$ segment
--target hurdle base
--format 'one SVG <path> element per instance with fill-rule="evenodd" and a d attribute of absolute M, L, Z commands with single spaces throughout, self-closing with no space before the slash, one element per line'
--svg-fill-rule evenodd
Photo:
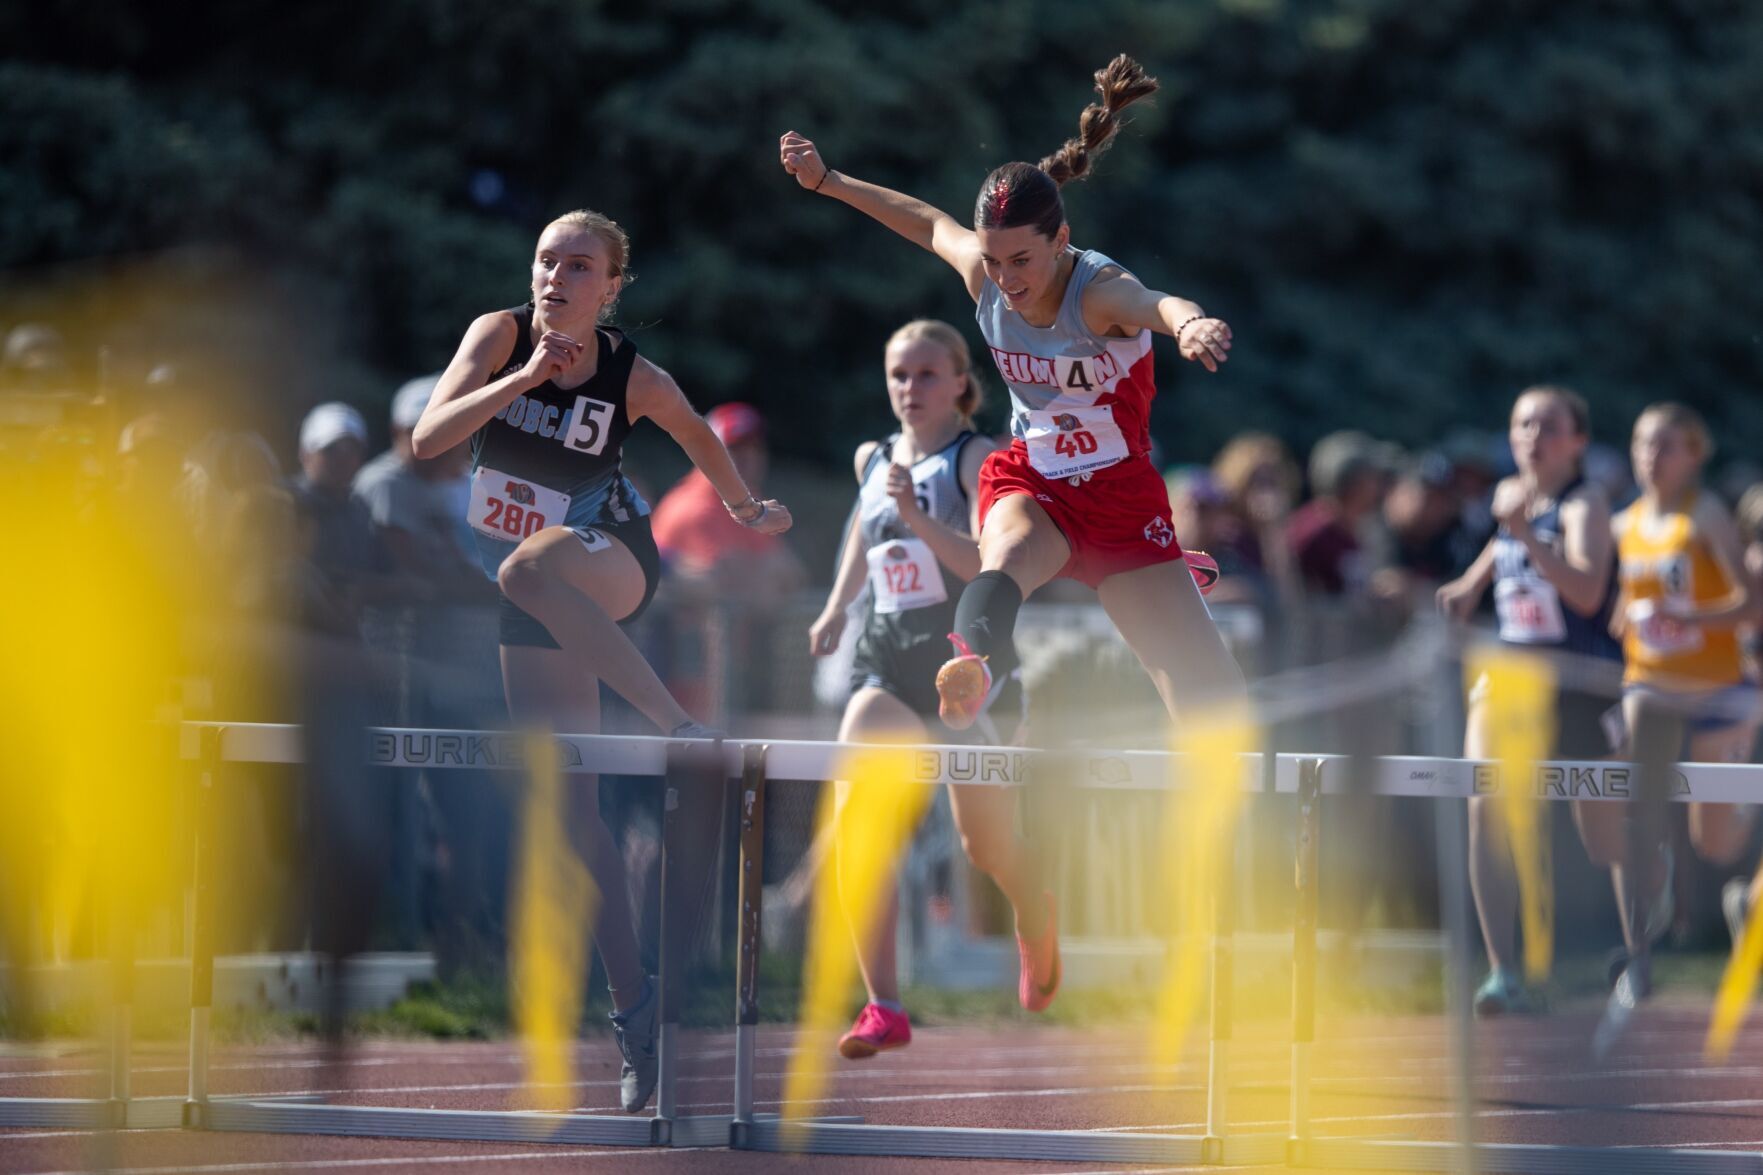
<path fill-rule="evenodd" d="M 1577 1146 L 1477 1143 L 1471 1150 L 1474 1171 L 1507 1175 L 1575 1175 L 1592 1171 L 1600 1175 L 1763 1175 L 1763 1152 L 1675 1148 L 1606 1148 Z M 1303 1167 L 1329 1169 L 1450 1172 L 1460 1170 L 1464 1148 L 1458 1143 L 1360 1139 L 1312 1139 L 1303 1148 Z"/>
<path fill-rule="evenodd" d="M 352 1136 L 457 1141 L 479 1141 L 646 1147 L 669 1145 L 672 1123 L 660 1118 L 506 1111 L 422 1110 L 388 1107 L 292 1103 L 273 1100 L 228 1100 L 209 1101 L 204 1128 L 212 1131 Z"/>
<path fill-rule="evenodd" d="M 167 1097 L 123 1099 L 37 1098 L 0 1098 L 0 1127 L 17 1128 L 94 1130 L 175 1128 L 181 1124 L 182 1097 Z"/>
<path fill-rule="evenodd" d="M 727 1135 L 719 1145 L 726 1145 L 733 1150 L 762 1150 L 766 1148 L 755 1145 L 753 1131 L 755 1125 L 777 1126 L 783 1122 L 782 1116 L 775 1113 L 758 1113 L 750 1122 L 737 1119 L 730 1120 Z M 812 1118 L 806 1121 L 819 1125 L 862 1125 L 865 1120 L 862 1115 L 829 1115 Z"/>
<path fill-rule="evenodd" d="M 1284 1160 L 1284 1139 L 1275 1135 L 1217 1139 L 1216 1158 L 1206 1158 L 1208 1140 L 1201 1137 L 1118 1132 L 1057 1131 L 989 1128 L 846 1125 L 818 1122 L 755 1121 L 746 1127 L 740 1149 L 769 1152 L 869 1156 L 1120 1163 L 1219 1164 L 1273 1164 Z"/>

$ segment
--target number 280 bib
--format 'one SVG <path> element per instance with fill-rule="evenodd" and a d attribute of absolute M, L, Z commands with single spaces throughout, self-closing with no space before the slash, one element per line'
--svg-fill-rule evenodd
<path fill-rule="evenodd" d="M 1049 478 L 1077 477 L 1114 465 L 1129 456 L 1125 439 L 1113 416 L 1113 405 L 1096 405 L 1087 407 L 1060 407 L 1028 412 L 1024 438 L 1031 463 L 1036 471 Z"/>
<path fill-rule="evenodd" d="M 547 526 L 563 524 L 571 499 L 568 495 L 485 466 L 477 469 L 473 475 L 467 519 L 472 528 L 487 536 L 509 542 L 516 542 Z"/>

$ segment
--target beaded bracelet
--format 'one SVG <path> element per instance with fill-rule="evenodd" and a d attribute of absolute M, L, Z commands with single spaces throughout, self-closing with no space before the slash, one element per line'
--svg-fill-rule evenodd
<path fill-rule="evenodd" d="M 1205 314 L 1196 314 L 1181 323 L 1173 335 L 1179 343 L 1186 327 L 1196 321 L 1200 321 L 1207 317 Z"/>

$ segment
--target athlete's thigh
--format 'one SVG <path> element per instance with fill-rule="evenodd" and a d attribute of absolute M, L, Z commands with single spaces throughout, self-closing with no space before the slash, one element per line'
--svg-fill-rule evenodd
<path fill-rule="evenodd" d="M 982 567 L 987 570 L 1003 570 L 1018 584 L 1025 596 L 1054 578 L 1070 559 L 1070 547 L 1064 535 L 1048 513 L 1026 493 L 1012 493 L 999 498 L 991 507 L 982 526 L 979 538 Z"/>
<path fill-rule="evenodd" d="M 647 586 L 641 565 L 626 544 L 601 529 L 585 528 L 580 532 L 562 527 L 549 527 L 524 539 L 511 558 L 533 560 L 546 572 L 588 596 L 616 621 L 625 618 L 642 603 Z"/>
<path fill-rule="evenodd" d="M 839 742 L 923 742 L 927 734 L 925 722 L 902 701 L 890 692 L 874 686 L 863 686 L 854 692 L 847 704 L 839 731 Z M 839 779 L 834 785 L 837 807 L 842 810 L 849 797 L 851 782 Z"/>
<path fill-rule="evenodd" d="M 1097 588 L 1100 602 L 1130 648 L 1149 671 L 1169 673 L 1181 683 L 1192 682 L 1196 700 L 1214 704 L 1244 695 L 1246 688 L 1243 676 L 1204 604 L 1184 560 L 1173 560 L 1107 576 Z"/>
<path fill-rule="evenodd" d="M 854 692 L 847 704 L 839 731 L 839 739 L 843 742 L 886 741 L 923 741 L 928 732 L 924 720 L 893 693 L 875 686 L 863 686 Z"/>
<path fill-rule="evenodd" d="M 1749 723 L 1740 723 L 1709 730 L 1693 732 L 1689 738 L 1688 757 L 1691 762 L 1725 763 L 1745 763 L 1751 760 L 1756 737 L 1756 727 Z"/>
<path fill-rule="evenodd" d="M 1490 757 L 1489 709 L 1485 696 L 1476 696 L 1482 688 L 1479 682 L 1468 703 L 1465 721 L 1464 757 L 1471 759 L 1484 759 Z"/>

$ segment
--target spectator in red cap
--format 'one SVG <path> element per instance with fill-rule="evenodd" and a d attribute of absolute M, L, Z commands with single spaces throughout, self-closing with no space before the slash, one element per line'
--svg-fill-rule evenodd
<path fill-rule="evenodd" d="M 667 653 L 656 656 L 669 687 L 689 710 L 726 722 L 729 716 L 722 675 L 714 665 L 742 665 L 742 706 L 763 710 L 772 688 L 763 653 L 778 606 L 807 583 L 801 563 L 777 535 L 763 534 L 734 521 L 709 480 L 695 468 L 660 499 L 653 512 L 653 534 L 670 574 L 664 581 L 672 636 Z M 713 407 L 704 417 L 726 448 L 743 480 L 760 496 L 770 462 L 763 418 L 751 404 L 732 402 Z M 710 624 L 712 610 L 728 609 L 727 624 Z"/>
<path fill-rule="evenodd" d="M 779 537 L 742 526 L 732 518 L 709 480 L 695 468 L 662 498 L 653 512 L 654 535 L 661 553 L 671 569 L 683 579 L 695 580 L 718 596 L 736 595 L 753 600 L 773 599 L 797 591 L 806 581 L 800 563 Z M 763 419 L 753 405 L 732 401 L 712 408 L 705 418 L 728 451 L 743 479 L 757 494 L 766 477 L 769 459 Z"/>

